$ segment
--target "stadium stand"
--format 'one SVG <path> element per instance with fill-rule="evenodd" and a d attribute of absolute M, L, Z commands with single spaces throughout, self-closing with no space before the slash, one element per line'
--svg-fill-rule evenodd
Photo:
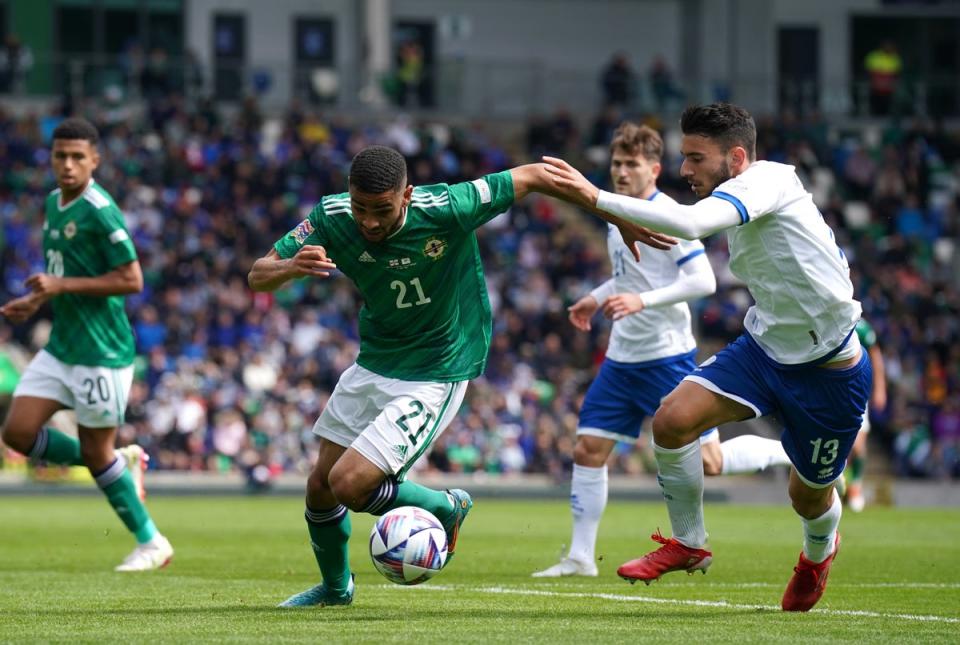
<path fill-rule="evenodd" d="M 348 122 L 293 103 L 282 119 L 268 118 L 251 98 L 233 113 L 223 113 L 210 102 L 155 101 L 144 114 L 103 108 L 89 113 L 102 131 L 104 160 L 96 176 L 110 189 L 125 212 L 144 267 L 146 290 L 127 301 L 138 344 L 138 368 L 122 442 L 138 442 L 150 452 L 152 468 L 227 471 L 266 465 L 271 472 L 306 471 L 315 444 L 310 429 L 340 374 L 356 354 L 357 293 L 346 280 L 299 282 L 276 294 L 253 294 L 244 275 L 265 244 L 295 226 L 321 195 L 345 189 L 344 170 L 355 151 L 374 142 L 392 145 L 407 155 L 413 184 L 464 181 L 547 152 L 565 155 L 602 183 L 607 179 L 603 129 L 616 125 L 621 115 L 606 110 L 590 126 L 562 112 L 529 122 L 525 137 L 492 136 L 493 128 L 395 116 L 376 124 Z M 921 119 L 846 126 L 785 114 L 759 121 L 759 157 L 795 164 L 850 259 L 864 312 L 878 332 L 888 366 L 892 405 L 874 418 L 876 443 L 886 445 L 898 475 L 928 477 L 960 477 L 960 254 L 956 249 L 960 140 L 941 123 Z M 570 469 L 577 409 L 605 343 L 606 326 L 598 324 L 589 336 L 575 332 L 566 320 L 565 307 L 604 278 L 606 258 L 597 225 L 549 199 L 530 199 L 478 231 L 496 320 L 487 373 L 474 383 L 459 417 L 438 442 L 424 469 L 443 472 L 547 473 L 559 478 Z M 47 167 L 47 144 L 58 114 L 17 116 L 0 111 L 0 215 L 3 221 L 3 300 L 23 293 L 23 279 L 43 266 L 36 218 L 52 182 Z M 720 271 L 718 295 L 695 304 L 703 354 L 736 335 L 749 298 L 729 274 Z M 693 197 L 677 175 L 679 159 L 669 144 L 677 125 L 648 116 L 649 123 L 666 131 L 668 159 L 660 187 L 684 202 Z M 0 326 L 12 353 L 36 350 L 43 319 L 15 329 Z M 614 472 L 638 472 L 642 463 L 625 451 L 617 456 Z M 720 236 L 707 244 L 711 257 L 723 258 L 725 240 Z"/>

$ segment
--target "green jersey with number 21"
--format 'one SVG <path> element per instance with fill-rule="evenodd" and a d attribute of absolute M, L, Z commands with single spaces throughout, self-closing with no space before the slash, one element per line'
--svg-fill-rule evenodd
<path fill-rule="evenodd" d="M 354 282 L 365 300 L 359 318 L 360 352 L 356 363 L 375 373 L 391 378 L 415 381 L 453 382 L 471 379 L 484 372 L 490 342 L 492 317 L 476 238 L 474 230 L 508 208 L 514 201 L 512 176 L 508 170 L 470 182 L 415 187 L 402 227 L 380 243 L 365 240 L 353 219 L 349 192 L 324 197 L 304 221 L 274 245 L 281 258 L 291 258 L 305 245 L 322 245 L 341 271 Z"/>
<path fill-rule="evenodd" d="M 46 198 L 43 231 L 43 246 L 47 274 L 59 277 L 96 277 L 137 259 L 136 251 L 127 231 L 121 211 L 107 192 L 92 179 L 84 192 L 67 204 L 61 204 L 61 191 L 56 189 Z M 74 365 L 124 367 L 132 363 L 135 351 L 133 334 L 125 312 L 123 296 L 90 296 L 68 293 L 52 298 L 53 328 L 46 350 L 62 362 Z"/>

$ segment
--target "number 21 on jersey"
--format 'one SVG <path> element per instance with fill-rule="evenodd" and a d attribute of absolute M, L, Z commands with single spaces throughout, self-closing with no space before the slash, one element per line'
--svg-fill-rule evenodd
<path fill-rule="evenodd" d="M 412 302 L 407 301 L 408 291 L 407 283 L 399 280 L 395 280 L 390 283 L 391 290 L 397 291 L 396 308 L 403 309 L 415 306 L 422 306 L 431 302 L 431 298 L 427 297 L 422 288 L 419 278 L 414 278 L 408 282 L 416 292 L 417 299 Z M 412 299 L 413 295 L 411 292 L 410 296 Z"/>

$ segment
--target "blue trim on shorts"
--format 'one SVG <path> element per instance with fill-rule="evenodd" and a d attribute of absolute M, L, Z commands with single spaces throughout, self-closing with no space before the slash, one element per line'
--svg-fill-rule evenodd
<path fill-rule="evenodd" d="M 744 205 L 740 199 L 728 193 L 721 191 L 714 191 L 711 196 L 719 198 L 730 203 L 736 207 L 741 219 L 741 225 L 747 223 L 749 220 L 749 215 Z"/>

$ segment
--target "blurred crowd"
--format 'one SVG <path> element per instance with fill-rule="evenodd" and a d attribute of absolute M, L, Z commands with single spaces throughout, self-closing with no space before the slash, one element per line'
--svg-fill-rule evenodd
<path fill-rule="evenodd" d="M 394 146 L 408 158 L 412 184 L 467 181 L 549 152 L 565 156 L 606 185 L 606 142 L 623 115 L 616 104 L 609 105 L 589 124 L 562 113 L 531 121 L 524 136 L 506 138 L 487 124 L 450 125 L 396 115 L 376 124 L 359 125 L 293 104 L 282 117 L 265 116 L 251 99 L 229 114 L 205 101 L 156 100 L 146 112 L 73 106 L 100 126 L 103 160 L 96 176 L 123 209 L 145 273 L 145 292 L 127 300 L 137 339 L 137 375 L 120 441 L 143 444 L 154 468 L 268 473 L 307 472 L 317 451 L 312 427 L 341 373 L 356 357 L 359 295 L 346 278 L 297 281 L 272 294 L 254 294 L 246 287 L 246 272 L 273 241 L 295 226 L 324 194 L 344 191 L 350 158 L 362 147 L 376 143 Z M 884 349 L 891 393 L 888 409 L 873 412 L 877 437 L 887 445 L 901 475 L 960 476 L 960 254 L 956 249 L 960 143 L 934 123 L 901 123 L 878 132 L 844 131 L 813 118 L 798 120 L 787 114 L 759 121 L 760 157 L 795 164 L 851 260 L 858 295 Z M 493 340 L 486 374 L 472 383 L 461 411 L 419 468 L 457 473 L 546 473 L 561 479 L 570 469 L 579 404 L 604 354 L 609 327 L 601 322 L 588 334 L 576 332 L 566 319 L 566 307 L 609 276 L 599 222 L 545 198 L 532 197 L 478 230 L 494 316 Z M 39 219 L 45 195 L 53 187 L 48 148 L 57 114 L 16 117 L 0 111 L 0 215 L 3 225 L 2 300 L 21 294 L 26 276 L 43 270 Z M 750 297 L 725 268 L 725 238 L 719 235 L 707 243 L 720 283 L 718 296 L 692 304 L 705 355 L 737 334 Z M 49 324 L 47 309 L 36 321 L 14 328 L 0 322 L 0 395 L 9 393 L 16 379 L 4 371 L 40 347 Z M 677 175 L 676 125 L 652 122 L 665 130 L 668 151 L 661 188 L 685 202 L 693 196 Z M 614 457 L 613 472 L 638 472 L 644 465 L 626 446 Z"/>

